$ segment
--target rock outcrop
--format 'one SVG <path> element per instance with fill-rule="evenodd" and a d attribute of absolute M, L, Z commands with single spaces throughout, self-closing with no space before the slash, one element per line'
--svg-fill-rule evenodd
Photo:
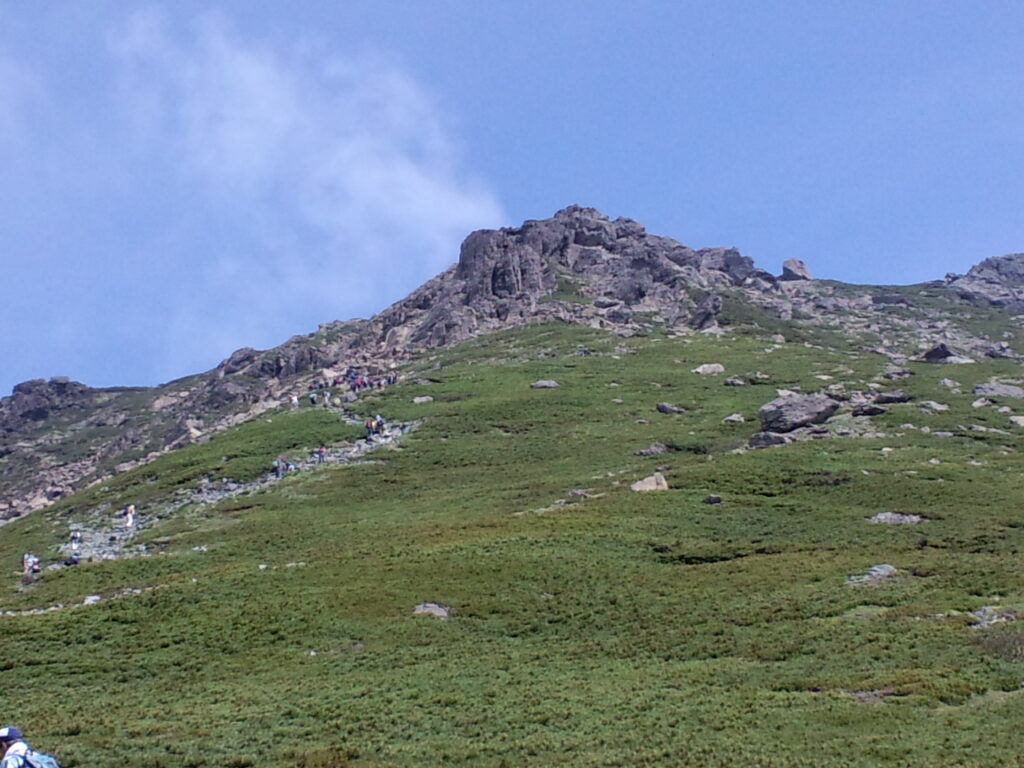
<path fill-rule="evenodd" d="M 810 272 L 805 263 L 799 259 L 788 259 L 783 264 L 783 272 L 779 279 L 784 281 L 807 280 L 812 280 Z"/>
<path fill-rule="evenodd" d="M 986 259 L 970 269 L 965 276 L 947 275 L 946 285 L 964 298 L 970 300 L 981 299 L 1016 314 L 1024 313 L 1024 252 Z"/>
<path fill-rule="evenodd" d="M 790 394 L 781 396 L 762 406 L 758 414 L 764 432 L 785 433 L 806 425 L 823 423 L 839 409 L 840 404 L 825 394 L 816 393 L 814 394 Z"/>

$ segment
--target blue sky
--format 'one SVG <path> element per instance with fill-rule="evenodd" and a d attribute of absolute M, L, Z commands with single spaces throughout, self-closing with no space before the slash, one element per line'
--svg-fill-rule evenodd
<path fill-rule="evenodd" d="M 786 258 L 802 258 L 815 276 L 866 283 L 911 283 L 964 271 L 983 258 L 1024 250 L 1024 45 L 1024 6 L 1018 2 L 703 2 L 636 0 L 630 3 L 346 0 L 130 3 L 105 0 L 29 3 L 0 1 L 0 395 L 24 379 L 66 375 L 91 385 L 154 384 L 212 367 L 240 346 L 270 347 L 329 320 L 369 317 L 456 261 L 460 241 L 474 228 L 516 225 L 577 202 L 631 218 L 693 247 L 734 246 L 774 273 Z"/>

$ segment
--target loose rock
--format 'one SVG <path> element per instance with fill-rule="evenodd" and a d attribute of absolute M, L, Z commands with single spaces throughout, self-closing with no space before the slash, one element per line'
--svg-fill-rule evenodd
<path fill-rule="evenodd" d="M 639 492 L 662 491 L 670 489 L 663 475 L 659 472 L 655 472 L 654 474 L 639 481 L 635 482 L 630 486 L 632 491 Z"/>
<path fill-rule="evenodd" d="M 637 450 L 634 455 L 643 456 L 651 456 L 660 455 L 668 452 L 669 448 L 665 444 L 659 443 L 654 443 L 646 448 Z"/>
<path fill-rule="evenodd" d="M 910 396 L 902 390 L 893 390 L 893 391 L 877 393 L 874 397 L 874 403 L 881 404 L 904 403 L 910 401 Z"/>
<path fill-rule="evenodd" d="M 989 382 L 974 387 L 973 394 L 989 397 L 1001 397 L 1015 399 L 1024 399 L 1024 388 L 1017 386 L 995 382 Z"/>
<path fill-rule="evenodd" d="M 916 524 L 921 522 L 925 519 L 918 515 L 889 512 L 881 512 L 868 519 L 868 522 L 875 524 L 898 525 L 907 525 Z"/>
<path fill-rule="evenodd" d="M 866 574 L 851 576 L 847 577 L 847 583 L 852 585 L 877 584 L 885 580 L 894 576 L 898 573 L 898 569 L 890 564 L 881 564 L 870 567 Z"/>
<path fill-rule="evenodd" d="M 440 604 L 430 602 L 426 602 L 416 605 L 413 612 L 415 616 L 420 614 L 433 616 L 442 619 L 448 619 L 450 616 L 450 607 Z"/>
<path fill-rule="evenodd" d="M 711 363 L 707 364 L 703 364 L 691 370 L 692 373 L 703 375 L 715 375 L 724 373 L 725 369 L 724 366 L 718 363 Z"/>
<path fill-rule="evenodd" d="M 819 393 L 813 394 L 790 394 L 781 396 L 762 406 L 758 414 L 765 432 L 785 433 L 807 424 L 820 424 L 828 420 L 839 408 L 839 403 L 826 395 Z"/>

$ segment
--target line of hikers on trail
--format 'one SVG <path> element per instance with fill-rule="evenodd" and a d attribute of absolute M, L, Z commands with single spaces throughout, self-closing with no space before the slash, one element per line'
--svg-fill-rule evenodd
<path fill-rule="evenodd" d="M 282 479 L 286 473 L 298 471 L 298 465 L 282 454 L 277 456 L 271 463 L 272 473 L 276 479 Z M 380 413 L 367 420 L 364 425 L 366 429 L 366 440 L 370 441 L 376 436 L 380 436 L 386 434 L 386 421 Z M 327 464 L 329 451 L 325 443 L 321 443 L 319 447 L 312 452 L 310 459 L 318 465 Z"/>
<path fill-rule="evenodd" d="M 349 395 L 344 396 L 336 394 L 332 389 L 346 389 L 353 395 L 365 390 L 378 390 L 397 384 L 399 380 L 398 374 L 391 373 L 374 377 L 362 372 L 358 368 L 348 367 L 343 375 L 332 379 L 322 378 L 309 383 L 307 390 L 310 406 L 315 407 L 321 404 L 325 409 L 337 404 L 343 404 L 353 398 Z M 289 404 L 293 410 L 298 410 L 300 406 L 299 395 L 295 392 L 289 396 Z"/>
<path fill-rule="evenodd" d="M 72 567 L 81 564 L 80 553 L 82 542 L 82 531 L 73 529 L 69 534 L 69 542 L 70 554 L 60 563 L 66 567 Z M 34 577 L 42 572 L 41 559 L 29 550 L 22 556 L 22 574 L 27 583 L 34 581 Z M 137 520 L 138 513 L 134 504 L 130 504 L 114 513 L 125 518 L 125 527 L 129 530 L 133 529 Z"/>

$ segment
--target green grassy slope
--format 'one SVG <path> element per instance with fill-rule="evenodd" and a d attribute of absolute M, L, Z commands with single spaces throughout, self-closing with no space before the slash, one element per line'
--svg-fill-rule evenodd
<path fill-rule="evenodd" d="M 409 380 L 434 379 L 381 392 L 359 407 L 421 425 L 394 450 L 381 450 L 372 463 L 301 473 L 267 491 L 164 521 L 144 534 L 164 546 L 160 555 L 56 571 L 24 590 L 13 570 L 25 548 L 44 550 L 65 536 L 69 521 L 102 503 L 154 498 L 205 475 L 258 473 L 266 455 L 354 437 L 309 413 L 275 415 L 123 476 L 105 486 L 0 529 L 0 561 L 12 564 L 0 610 L 18 611 L 106 596 L 104 602 L 36 615 L 1 616 L 0 687 L 19 693 L 6 714 L 69 766 L 404 766 L 464 765 L 667 766 L 1002 766 L 1017 761 L 1017 724 L 1024 713 L 1024 637 L 1013 624 L 974 630 L 966 613 L 987 605 L 1024 607 L 1018 569 L 1024 522 L 1019 438 L 1003 413 L 971 407 L 971 385 L 1018 369 L 1002 360 L 952 368 L 914 365 L 914 377 L 890 386 L 951 405 L 949 412 L 927 416 L 911 403 L 876 419 L 884 440 L 826 440 L 733 454 L 756 429 L 756 411 L 782 387 L 821 388 L 824 375 L 858 388 L 884 370 L 883 358 L 793 344 L 774 350 L 761 337 L 620 339 L 561 325 L 505 333 L 419 361 Z M 768 374 L 763 385 L 731 387 L 689 371 L 704 362 L 722 362 L 728 375 Z M 848 586 L 845 579 L 882 562 L 898 567 L 898 576 L 878 586 Z M 921 514 L 930 520 L 917 526 L 871 526 L 864 519 L 882 510 Z M 668 493 L 634 494 L 628 484 L 667 464 Z M 452 619 L 412 615 L 424 600 L 452 606 Z M 659 457 L 634 454 L 655 441 L 676 449 Z M 958 432 L 952 439 L 901 427 L 905 423 Z M 680 416 L 655 412 L 661 400 L 687 408 Z M 962 382 L 962 395 L 938 385 L 945 375 Z M 542 377 L 559 381 L 557 390 L 530 389 Z M 733 411 L 745 414 L 747 424 L 720 424 Z M 564 503 L 572 489 L 585 489 L 589 498 Z M 961 424 L 1006 430 L 959 432 Z M 720 506 L 701 503 L 710 492 L 724 498 Z"/>

